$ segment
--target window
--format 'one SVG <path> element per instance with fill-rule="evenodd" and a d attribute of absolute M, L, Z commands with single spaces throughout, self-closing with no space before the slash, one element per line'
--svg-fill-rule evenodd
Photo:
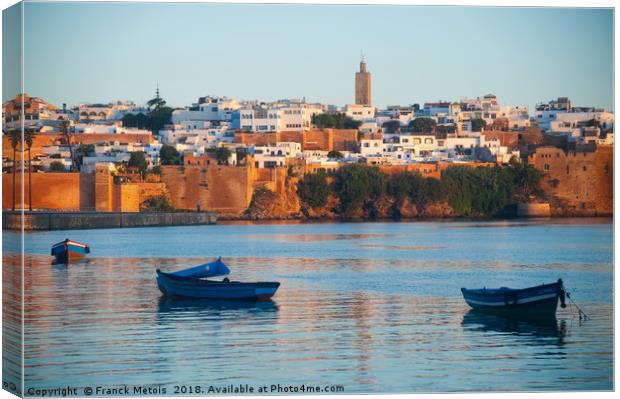
<path fill-rule="evenodd" d="M 431 138 L 426 138 L 425 140 L 425 144 L 433 144 L 433 139 Z"/>
<path fill-rule="evenodd" d="M 549 164 L 546 164 L 545 162 L 544 166 L 544 170 L 549 170 L 550 168 Z"/>

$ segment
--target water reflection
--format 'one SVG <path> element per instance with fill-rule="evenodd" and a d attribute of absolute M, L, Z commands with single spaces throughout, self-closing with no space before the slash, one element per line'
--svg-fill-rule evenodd
<path fill-rule="evenodd" d="M 553 338 L 556 345 L 563 346 L 565 343 L 564 339 L 567 333 L 566 320 L 558 320 L 555 316 L 547 317 L 533 317 L 523 316 L 515 317 L 503 316 L 485 313 L 474 310 L 470 310 L 463 318 L 462 322 L 462 326 L 469 331 L 507 333 L 516 336 L 521 336 L 527 338 L 530 343 L 549 344 L 549 338 Z"/>
<path fill-rule="evenodd" d="M 276 241 L 296 243 L 313 242 L 330 241 L 353 240 L 370 239 L 387 238 L 395 236 L 394 234 L 289 234 L 283 235 L 254 235 L 248 236 L 248 238 L 262 240 L 272 240 Z"/>
<path fill-rule="evenodd" d="M 39 232 L 26 234 L 28 254 L 24 260 L 25 361 L 24 370 L 26 387 L 75 386 L 130 384 L 134 385 L 214 383 L 285 384 L 344 384 L 347 393 L 494 390 L 613 390 L 613 276 L 611 226 L 560 226 L 537 224 L 503 229 L 434 230 L 435 223 L 356 224 L 207 226 L 82 231 L 84 241 L 96 243 L 97 252 L 79 264 L 50 266 L 49 244 L 64 238 L 64 232 Z M 584 325 L 571 324 L 566 308 L 550 321 L 509 320 L 471 313 L 461 297 L 460 287 L 488 285 L 531 286 L 560 277 L 577 292 L 579 303 L 591 317 Z M 174 271 L 209 260 L 221 254 L 232 269 L 232 278 L 243 281 L 280 280 L 282 284 L 272 303 L 163 299 L 155 282 L 155 269 Z M 20 315 L 5 309 L 20 310 L 21 267 L 19 258 L 5 249 L 3 261 L 4 338 L 14 335 L 16 345 L 3 351 L 4 377 L 21 372 Z M 414 250 L 445 246 L 442 250 Z M 467 222 L 447 223 L 467 226 Z"/>
<path fill-rule="evenodd" d="M 263 312 L 278 312 L 278 306 L 276 302 L 272 301 L 256 301 L 234 300 L 191 299 L 172 298 L 163 296 L 159 299 L 158 306 L 158 311 L 160 314 L 164 313 L 186 312 L 190 311 L 210 313 L 215 313 L 223 311 L 238 311 L 239 316 L 243 316 Z"/>

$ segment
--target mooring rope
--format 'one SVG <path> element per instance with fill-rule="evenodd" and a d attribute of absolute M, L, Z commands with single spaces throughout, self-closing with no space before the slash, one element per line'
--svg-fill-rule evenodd
<path fill-rule="evenodd" d="M 583 311 L 575 302 L 571 297 L 569 292 L 567 290 L 566 295 L 567 299 L 568 298 L 572 305 L 576 306 L 575 307 L 578 311 L 579 318 L 581 321 L 582 317 L 584 321 L 586 319 L 589 317 Z"/>

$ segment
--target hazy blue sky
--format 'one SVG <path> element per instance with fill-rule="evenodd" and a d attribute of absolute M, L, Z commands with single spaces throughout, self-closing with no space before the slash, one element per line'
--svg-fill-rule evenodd
<path fill-rule="evenodd" d="M 569 96 L 575 105 L 613 106 L 613 18 L 611 9 L 476 8 L 394 6 L 346 6 L 102 3 L 27 3 L 25 7 L 25 77 L 27 93 L 45 98 L 55 104 L 131 100 L 141 103 L 152 97 L 157 81 L 164 98 L 173 106 L 189 105 L 202 95 L 225 95 L 238 99 L 272 100 L 305 96 L 307 100 L 343 105 L 354 101 L 354 76 L 363 49 L 373 80 L 373 103 L 379 106 L 441 100 L 457 100 L 463 96 L 473 97 L 491 92 L 497 95 L 502 103 L 529 105 L 561 96 Z M 13 95 L 8 87 L 3 93 L 4 100 Z"/>

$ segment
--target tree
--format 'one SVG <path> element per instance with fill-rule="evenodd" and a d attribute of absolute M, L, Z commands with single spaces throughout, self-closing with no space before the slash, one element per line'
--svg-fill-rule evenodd
<path fill-rule="evenodd" d="M 424 117 L 419 117 L 412 120 L 408 125 L 413 132 L 422 133 L 432 133 L 436 125 L 435 119 Z"/>
<path fill-rule="evenodd" d="M 448 134 L 450 134 L 455 133 L 456 129 L 456 126 L 452 124 L 453 125 L 440 125 L 436 126 L 436 129 L 437 133 Z"/>
<path fill-rule="evenodd" d="M 59 161 L 55 161 L 51 162 L 49 167 L 50 171 L 60 172 L 64 172 L 65 171 L 65 167 L 63 162 Z"/>
<path fill-rule="evenodd" d="M 160 151 L 159 158 L 160 156 L 160 165 L 178 165 L 181 163 L 180 156 L 179 152 L 177 151 L 175 147 L 167 145 L 163 145 Z"/>
<path fill-rule="evenodd" d="M 159 89 L 157 86 L 155 97 L 147 102 L 147 107 L 150 111 L 152 109 L 156 110 L 166 105 L 166 101 L 161 98 L 159 93 Z"/>
<path fill-rule="evenodd" d="M 27 128 L 24 133 L 24 141 L 27 147 L 28 153 L 28 170 L 29 192 L 29 210 L 32 211 L 32 182 L 31 167 L 32 169 L 31 162 L 31 150 L 36 133 L 33 129 Z"/>
<path fill-rule="evenodd" d="M 128 113 L 123 116 L 122 121 L 123 128 L 124 127 L 128 128 L 132 128 L 137 127 L 137 116 L 131 113 Z"/>
<path fill-rule="evenodd" d="M 357 129 L 361 124 L 361 122 L 353 120 L 352 118 L 348 117 L 343 113 L 325 113 L 321 114 L 314 114 L 311 119 L 312 124 L 319 128 L 326 128 L 349 129 Z"/>
<path fill-rule="evenodd" d="M 324 113 L 322 114 L 316 114 L 312 115 L 311 120 L 312 124 L 319 128 L 331 128 L 335 127 L 337 122 L 335 116 L 332 114 Z"/>
<path fill-rule="evenodd" d="M 148 116 L 150 123 L 150 129 L 153 134 L 157 134 L 166 124 L 170 124 L 172 115 L 173 109 L 169 107 L 162 106 L 156 108 L 150 112 Z"/>
<path fill-rule="evenodd" d="M 399 120 L 388 120 L 382 124 L 382 129 L 383 129 L 385 133 L 395 133 L 399 131 L 400 129 L 401 124 Z"/>
<path fill-rule="evenodd" d="M 9 138 L 11 146 L 13 150 L 13 182 L 12 205 L 12 210 L 15 211 L 16 193 L 16 180 L 17 162 L 16 158 L 17 148 L 21 142 L 22 138 L 21 134 L 21 130 L 17 129 L 9 130 Z"/>
<path fill-rule="evenodd" d="M 69 125 L 69 121 L 61 121 L 59 124 L 62 138 L 64 139 L 68 147 L 70 152 L 71 162 L 71 170 L 79 169 L 76 164 L 76 161 L 74 157 L 72 145 L 71 140 L 72 136 L 70 132 Z"/>
<path fill-rule="evenodd" d="M 155 97 L 147 102 L 147 107 L 149 110 L 147 126 L 148 125 L 153 134 L 157 134 L 165 125 L 171 123 L 171 117 L 173 110 L 172 108 L 166 106 L 166 101 L 160 97 L 158 86 L 157 88 Z M 140 124 L 141 121 L 136 120 L 136 124 Z"/>
<path fill-rule="evenodd" d="M 305 175 L 298 183 L 298 192 L 300 199 L 313 208 L 319 208 L 325 206 L 327 203 L 329 192 L 329 188 L 327 180 L 327 175 L 325 171 L 320 170 L 316 173 L 310 173 Z"/>
<path fill-rule="evenodd" d="M 81 168 L 83 164 L 83 158 L 89 156 L 93 155 L 95 151 L 95 146 L 92 144 L 80 144 L 78 148 L 76 149 L 75 153 L 76 163 L 78 166 L 78 170 L 81 170 Z"/>
<path fill-rule="evenodd" d="M 218 147 L 215 151 L 215 155 L 218 165 L 228 165 L 228 160 L 231 154 L 231 152 L 228 148 L 224 147 Z"/>
<path fill-rule="evenodd" d="M 344 158 L 344 155 L 340 152 L 335 150 L 331 150 L 327 155 L 328 158 L 335 159 L 340 159 Z"/>
<path fill-rule="evenodd" d="M 134 151 L 136 152 L 131 152 L 129 161 L 128 162 L 128 166 L 137 168 L 137 169 L 142 175 L 146 172 L 148 165 L 148 163 L 145 157 L 145 153 L 142 151 Z"/>
<path fill-rule="evenodd" d="M 483 119 L 477 118 L 473 118 L 475 119 L 471 119 L 472 129 L 473 132 L 479 132 L 483 130 L 486 126 L 487 124 L 485 120 Z"/>
<path fill-rule="evenodd" d="M 123 122 L 123 127 L 136 127 L 136 117 L 135 115 L 130 113 L 131 114 L 125 114 L 121 120 L 122 124 Z"/>
<path fill-rule="evenodd" d="M 150 129 L 151 123 L 150 117 L 141 112 L 136 115 L 136 118 L 135 123 L 136 123 L 135 127 L 139 129 Z"/>
<path fill-rule="evenodd" d="M 342 211 L 347 218 L 354 212 L 360 209 L 363 204 L 367 201 L 371 201 L 377 198 L 386 191 L 387 176 L 377 168 L 356 164 L 352 164 L 339 169 L 335 174 L 333 187 L 335 192 L 339 197 Z"/>

